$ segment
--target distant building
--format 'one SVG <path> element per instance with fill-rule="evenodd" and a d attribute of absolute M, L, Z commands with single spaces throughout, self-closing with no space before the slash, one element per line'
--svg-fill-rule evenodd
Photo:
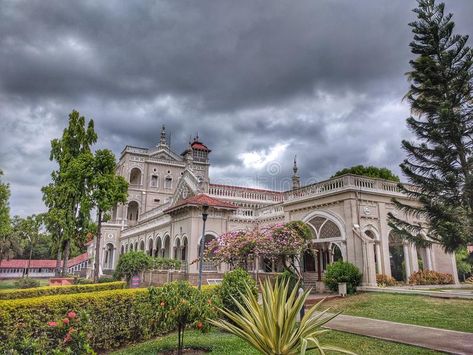
<path fill-rule="evenodd" d="M 0 278 L 19 278 L 27 275 L 30 277 L 38 278 L 45 277 L 55 277 L 56 260 L 47 260 L 43 259 L 37 260 L 31 260 L 30 266 L 28 270 L 28 259 L 12 259 L 8 260 L 0 260 Z M 87 253 L 85 253 L 70 259 L 68 262 L 68 273 L 71 274 L 77 273 L 89 266 L 89 257 Z"/>
<path fill-rule="evenodd" d="M 119 255 L 130 251 L 141 250 L 153 256 L 183 260 L 192 282 L 198 270 L 198 251 L 202 230 L 202 204 L 210 205 L 205 238 L 206 242 L 227 231 L 249 228 L 296 220 L 302 220 L 309 225 L 313 233 L 311 247 L 315 253 L 306 254 L 303 266 L 307 280 L 321 281 L 327 265 L 340 258 L 357 265 L 363 273 L 363 285 L 376 285 L 376 273 L 391 275 L 399 280 L 404 279 L 421 268 L 450 273 L 458 280 L 454 255 L 445 253 L 440 247 L 420 248 L 394 237 L 387 223 L 387 213 L 391 212 L 412 222 L 424 223 L 396 210 L 391 198 L 408 199 L 399 190 L 395 182 L 352 175 L 346 175 L 301 187 L 296 161 L 293 166 L 292 189 L 284 192 L 217 184 L 212 184 L 209 175 L 209 156 L 211 151 L 197 136 L 182 154 L 174 153 L 166 142 L 166 134 L 163 126 L 158 146 L 149 149 L 127 146 L 122 151 L 116 172 L 130 181 L 128 202 L 113 209 L 111 221 L 104 224 L 100 250 L 103 272 L 110 272 L 115 268 Z M 205 261 L 203 267 L 209 278 L 229 270 L 228 265 L 216 265 Z M 278 271 L 278 266 L 263 260 L 256 260 L 252 268 L 261 272 Z M 94 245 L 90 245 L 88 251 L 92 259 L 95 251 Z"/>

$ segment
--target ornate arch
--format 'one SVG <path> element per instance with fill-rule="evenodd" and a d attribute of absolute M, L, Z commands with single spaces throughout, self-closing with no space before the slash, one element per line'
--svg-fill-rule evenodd
<path fill-rule="evenodd" d="M 303 218 L 303 222 L 307 223 L 313 232 L 315 237 L 314 239 L 327 241 L 342 240 L 346 240 L 345 224 L 342 218 L 336 214 L 330 211 L 315 211 L 310 213 Z M 328 238 L 320 239 L 319 234 L 323 229 L 328 227 L 330 224 L 331 229 L 336 226 L 341 236 L 336 236 Z M 314 225 L 310 222 L 319 217 L 320 224 Z M 328 222 L 329 225 L 325 226 Z"/>

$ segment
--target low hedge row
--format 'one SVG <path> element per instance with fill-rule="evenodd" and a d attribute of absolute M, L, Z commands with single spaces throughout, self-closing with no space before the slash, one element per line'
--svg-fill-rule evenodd
<path fill-rule="evenodd" d="M 88 316 L 89 320 L 87 324 L 89 345 L 96 350 L 106 350 L 159 335 L 175 329 L 177 316 L 174 308 L 184 301 L 179 290 L 191 288 L 195 291 L 191 304 L 193 317 L 188 324 L 195 323 L 200 330 L 206 323 L 207 318 L 215 318 L 217 314 L 217 308 L 220 304 L 218 297 L 213 289 L 200 292 L 185 282 L 174 282 L 158 288 L 113 290 L 89 293 L 48 296 L 26 299 L 9 300 L 0 302 L 0 354 L 49 354 L 62 339 L 51 339 L 51 322 L 59 319 L 69 312 L 85 312 Z"/>
<path fill-rule="evenodd" d="M 453 284 L 454 282 L 453 276 L 451 274 L 438 272 L 430 270 L 420 270 L 420 271 L 412 273 L 409 279 L 409 285 L 434 285 Z"/>
<path fill-rule="evenodd" d="M 117 282 L 112 282 L 96 284 L 84 284 L 64 286 L 48 286 L 25 289 L 4 290 L 0 290 L 0 300 L 8 300 L 25 298 L 29 298 L 52 295 L 69 294 L 100 291 L 122 289 L 126 288 L 126 283 L 123 281 L 115 281 Z"/>

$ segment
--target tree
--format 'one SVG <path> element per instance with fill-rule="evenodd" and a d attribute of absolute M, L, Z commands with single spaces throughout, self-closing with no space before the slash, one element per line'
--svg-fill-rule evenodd
<path fill-rule="evenodd" d="M 409 223 L 390 214 L 390 225 L 397 235 L 421 246 L 427 246 L 433 243 L 440 244 L 446 251 L 451 252 L 473 241 L 473 188 L 472 123 L 473 113 L 472 90 L 472 65 L 473 51 L 466 45 L 468 36 L 453 34 L 454 26 L 451 14 L 444 15 L 444 4 L 436 5 L 434 0 L 418 0 L 418 8 L 413 10 L 417 15 L 417 21 L 409 23 L 415 38 L 410 44 L 412 53 L 416 56 L 410 63 L 412 70 L 407 73 L 411 85 L 406 97 L 410 104 L 412 115 L 407 120 L 408 127 L 415 136 L 415 141 L 404 140 L 401 145 L 408 156 L 400 166 L 404 174 L 413 185 L 400 184 L 401 191 L 416 202 L 405 203 L 398 200 L 393 201 L 399 209 L 409 215 L 425 218 L 429 225 Z M 422 238 L 422 231 L 427 232 L 428 238 Z"/>
<path fill-rule="evenodd" d="M 472 273 L 473 267 L 473 255 L 470 255 L 466 247 L 463 248 L 460 248 L 455 254 L 456 261 L 458 274 L 462 277 L 462 278 L 464 282 L 468 275 Z"/>
<path fill-rule="evenodd" d="M 95 248 L 94 281 L 97 281 L 99 276 L 100 254 L 100 249 L 102 222 L 110 217 L 105 214 L 109 211 L 118 203 L 125 203 L 127 199 L 128 183 L 123 177 L 115 175 L 116 168 L 115 155 L 109 150 L 98 150 L 95 154 L 91 171 L 90 181 L 91 197 L 92 206 L 96 208 L 97 212 L 97 226 Z"/>
<path fill-rule="evenodd" d="M 51 149 L 50 160 L 56 161 L 59 168 L 51 173 L 52 182 L 43 188 L 43 200 L 48 208 L 47 225 L 51 233 L 54 233 L 58 258 L 57 259 L 57 268 L 59 268 L 62 254 L 63 263 L 62 272 L 63 276 L 67 270 L 67 264 L 72 244 L 82 244 L 90 227 L 90 212 L 91 206 L 87 183 L 93 161 L 93 157 L 90 146 L 97 141 L 97 134 L 95 133 L 93 119 L 86 124 L 86 119 L 75 110 L 69 116 L 68 128 L 64 129 L 62 137 L 51 141 Z"/>
<path fill-rule="evenodd" d="M 39 247 L 41 243 L 47 243 L 42 247 L 46 247 L 46 257 L 49 257 L 49 248 L 47 236 L 44 232 L 44 216 L 43 214 L 27 216 L 26 218 L 22 218 L 15 216 L 13 220 L 13 233 L 20 241 L 23 247 L 24 255 L 18 255 L 21 257 L 28 258 L 28 264 L 27 271 L 29 271 L 32 258 L 33 258 L 35 250 Z"/>
<path fill-rule="evenodd" d="M 21 252 L 21 247 L 19 242 L 15 235 L 12 233 L 11 224 L 9 204 L 10 192 L 9 185 L 0 180 L 0 262 L 4 259 L 8 259 L 14 257 L 16 253 Z M 2 169 L 0 170 L 0 179 L 3 175 Z"/>
<path fill-rule="evenodd" d="M 398 182 L 400 181 L 399 177 L 390 170 L 386 168 L 381 168 L 373 166 L 368 166 L 358 165 L 349 168 L 345 168 L 336 172 L 331 178 L 347 174 L 350 174 L 370 177 L 374 178 L 378 178 Z"/>

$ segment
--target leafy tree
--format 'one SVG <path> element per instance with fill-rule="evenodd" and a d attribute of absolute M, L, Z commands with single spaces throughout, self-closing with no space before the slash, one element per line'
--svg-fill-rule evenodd
<path fill-rule="evenodd" d="M 91 200 L 92 206 L 96 208 L 97 212 L 97 223 L 95 260 L 94 271 L 94 281 L 97 281 L 99 277 L 100 253 L 100 249 L 102 222 L 109 219 L 109 215 L 105 214 L 110 211 L 118 202 L 125 203 L 127 199 L 128 183 L 123 177 L 115 175 L 116 168 L 115 155 L 109 150 L 97 150 L 93 160 L 93 167 L 91 170 L 90 182 L 91 194 Z"/>
<path fill-rule="evenodd" d="M 153 263 L 153 258 L 141 251 L 134 252 L 129 252 L 120 256 L 114 275 L 115 279 L 120 279 L 125 278 L 129 282 L 133 276 L 147 270 L 152 267 Z"/>
<path fill-rule="evenodd" d="M 38 215 L 34 215 L 22 218 L 15 216 L 13 220 L 13 234 L 20 240 L 23 247 L 23 254 L 18 255 L 17 257 L 28 258 L 28 266 L 27 270 L 29 270 L 31 261 L 35 257 L 35 252 L 40 246 L 44 249 L 46 249 L 46 255 L 39 255 L 42 257 L 49 258 L 49 249 L 50 245 L 48 243 L 49 239 L 44 230 L 44 217 L 43 213 Z"/>
<path fill-rule="evenodd" d="M 428 226 L 409 223 L 390 214 L 390 224 L 396 234 L 421 246 L 437 243 L 450 252 L 473 241 L 473 172 L 472 139 L 473 127 L 472 78 L 473 50 L 466 45 L 468 36 L 454 34 L 454 25 L 451 14 L 444 15 L 444 3 L 436 5 L 434 0 L 418 0 L 418 6 L 414 11 L 417 15 L 417 21 L 410 23 L 415 38 L 410 45 L 412 53 L 416 56 L 410 63 L 412 70 L 407 74 L 411 85 L 406 97 L 411 106 L 412 115 L 407 120 L 407 125 L 415 136 L 415 140 L 401 142 L 407 157 L 400 166 L 403 172 L 414 186 L 401 184 L 402 192 L 419 203 L 405 203 L 395 200 L 397 207 L 409 215 L 423 217 L 429 222 Z M 420 232 L 426 228 L 429 239 L 422 238 Z"/>
<path fill-rule="evenodd" d="M 63 263 L 62 272 L 63 276 L 67 270 L 67 263 L 71 249 L 71 245 L 79 245 L 83 243 L 90 226 L 90 211 L 91 205 L 87 184 L 93 160 L 90 146 L 97 141 L 97 134 L 95 133 L 93 119 L 87 123 L 84 117 L 79 115 L 78 111 L 73 111 L 69 116 L 68 128 L 64 129 L 62 137 L 51 141 L 51 150 L 50 159 L 56 161 L 59 168 L 51 173 L 52 182 L 43 188 L 43 200 L 48 208 L 47 225 L 50 231 L 54 235 L 58 256 L 57 260 L 59 269 L 62 254 Z"/>
<path fill-rule="evenodd" d="M 349 168 L 345 168 L 336 172 L 331 178 L 347 174 L 350 174 L 370 177 L 374 178 L 378 178 L 398 182 L 400 181 L 399 177 L 390 170 L 386 168 L 381 168 L 373 166 L 368 166 L 358 165 Z"/>
<path fill-rule="evenodd" d="M 10 192 L 9 185 L 0 180 L 0 260 L 12 258 L 13 256 L 21 250 L 20 244 L 17 238 L 12 233 L 10 215 L 9 202 Z M 3 173 L 0 169 L 0 179 L 3 175 Z"/>

